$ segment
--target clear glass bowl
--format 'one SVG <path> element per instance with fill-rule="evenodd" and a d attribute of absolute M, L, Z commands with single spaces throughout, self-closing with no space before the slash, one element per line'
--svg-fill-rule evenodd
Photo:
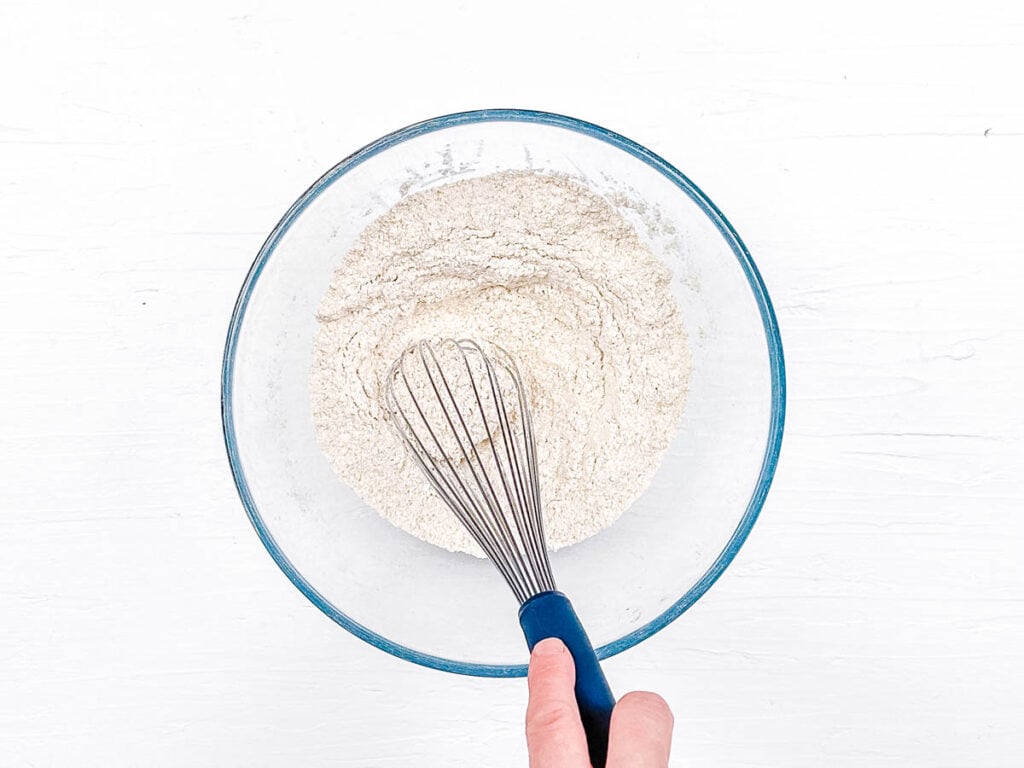
<path fill-rule="evenodd" d="M 511 592 L 488 562 L 427 545 L 385 522 L 336 477 L 318 446 L 311 418 L 308 386 L 316 308 L 340 259 L 363 228 L 405 195 L 455 180 L 505 170 L 532 170 L 568 174 L 603 195 L 632 220 L 652 251 L 669 265 L 694 361 L 688 400 L 679 430 L 649 489 L 613 526 L 588 540 L 552 554 L 558 586 L 571 597 L 602 658 L 623 651 L 663 628 L 702 596 L 735 556 L 759 514 L 775 469 L 783 431 L 785 383 L 782 347 L 769 297 L 749 253 L 727 220 L 694 184 L 664 160 L 630 140 L 592 124 L 554 114 L 517 110 L 486 110 L 439 117 L 394 132 L 355 152 L 324 175 L 289 209 L 261 249 L 243 285 L 230 323 L 223 366 L 222 403 L 224 435 L 234 478 L 245 509 L 269 553 L 297 588 L 329 617 L 360 638 L 403 659 L 447 671 L 484 676 L 523 676 L 527 654 Z"/>

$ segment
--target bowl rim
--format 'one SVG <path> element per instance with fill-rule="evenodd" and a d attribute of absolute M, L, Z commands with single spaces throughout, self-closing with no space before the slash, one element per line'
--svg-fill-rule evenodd
<path fill-rule="evenodd" d="M 458 112 L 421 121 L 388 134 L 359 149 L 335 165 L 310 186 L 287 211 L 264 241 L 241 287 L 229 323 L 222 366 L 221 389 L 222 426 L 227 454 L 235 485 L 247 515 L 268 553 L 298 590 L 328 617 L 360 639 L 397 657 L 433 669 L 480 677 L 523 677 L 528 666 L 473 663 L 454 660 L 412 649 L 382 636 L 340 611 L 301 575 L 276 542 L 258 510 L 240 460 L 233 415 L 233 373 L 238 342 L 249 300 L 261 273 L 284 234 L 308 206 L 329 186 L 362 162 L 398 144 L 421 135 L 453 127 L 486 122 L 522 122 L 562 128 L 608 143 L 650 166 L 675 184 L 703 210 L 729 245 L 745 275 L 759 310 L 768 349 L 771 380 L 771 414 L 766 445 L 757 483 L 737 527 L 715 561 L 686 593 L 648 623 L 596 649 L 599 659 L 609 658 L 656 634 L 681 615 L 708 591 L 734 559 L 759 516 L 776 470 L 783 436 L 786 405 L 786 378 L 782 343 L 773 306 L 760 274 L 745 244 L 720 210 L 688 177 L 652 151 L 621 135 L 590 122 L 555 113 L 523 109 L 498 108 Z"/>

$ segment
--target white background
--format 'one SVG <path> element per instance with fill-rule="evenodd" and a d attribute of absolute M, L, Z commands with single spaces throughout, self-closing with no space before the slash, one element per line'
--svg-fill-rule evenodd
<path fill-rule="evenodd" d="M 400 662 L 349 636 L 304 600 L 267 556 L 237 502 L 220 439 L 218 381 L 223 339 L 236 292 L 266 233 L 306 186 L 347 153 L 390 130 L 441 113 L 495 105 L 547 109 L 597 122 L 651 147 L 691 176 L 732 219 L 762 270 L 780 318 L 789 371 L 790 409 L 781 467 L 761 519 L 732 568 L 695 608 L 656 637 L 606 665 L 616 691 L 650 687 L 665 694 L 677 716 L 675 766 L 1017 766 L 1024 751 L 1024 406 L 1024 234 L 1024 15 L 1020 3 L 754 2 L 629 3 L 562 8 L 558 3 L 344 3 L 4 3 L 0 18 L 0 766 L 526 766 L 521 730 L 525 682 L 459 678 Z"/>

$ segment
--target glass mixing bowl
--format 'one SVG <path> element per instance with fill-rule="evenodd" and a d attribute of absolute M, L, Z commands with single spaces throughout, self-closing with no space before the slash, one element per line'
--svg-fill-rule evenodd
<path fill-rule="evenodd" d="M 297 588 L 334 621 L 364 640 L 403 659 L 447 671 L 484 676 L 523 676 L 527 654 L 511 592 L 489 562 L 425 544 L 384 521 L 335 475 L 315 439 L 308 386 L 317 307 L 340 260 L 363 228 L 405 195 L 460 179 L 506 170 L 532 170 L 570 175 L 613 203 L 672 271 L 672 287 L 688 334 L 693 366 L 687 403 L 679 429 L 650 487 L 614 525 L 586 541 L 554 553 L 551 563 L 560 589 L 570 596 L 602 658 L 621 652 L 662 629 L 702 596 L 735 556 L 761 509 L 775 469 L 783 431 L 785 384 L 782 348 L 770 299 L 749 253 L 725 217 L 689 179 L 651 151 L 601 127 L 559 115 L 521 110 L 486 110 L 444 116 L 404 128 L 359 150 L 326 173 L 289 209 L 261 249 L 241 289 L 230 324 L 223 365 L 222 414 L 228 456 L 242 503 L 269 553 Z"/>

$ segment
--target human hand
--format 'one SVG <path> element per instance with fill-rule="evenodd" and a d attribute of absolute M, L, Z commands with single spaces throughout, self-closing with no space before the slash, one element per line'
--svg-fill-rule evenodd
<path fill-rule="evenodd" d="M 559 639 L 549 638 L 537 643 L 531 656 L 528 675 L 529 701 L 526 718 L 526 734 L 531 768 L 590 768 L 586 739 L 574 695 L 575 669 L 571 655 Z M 670 709 L 659 695 L 646 692 L 631 692 L 622 697 L 615 706 L 611 720 L 607 768 L 667 768 L 674 720 Z"/>

